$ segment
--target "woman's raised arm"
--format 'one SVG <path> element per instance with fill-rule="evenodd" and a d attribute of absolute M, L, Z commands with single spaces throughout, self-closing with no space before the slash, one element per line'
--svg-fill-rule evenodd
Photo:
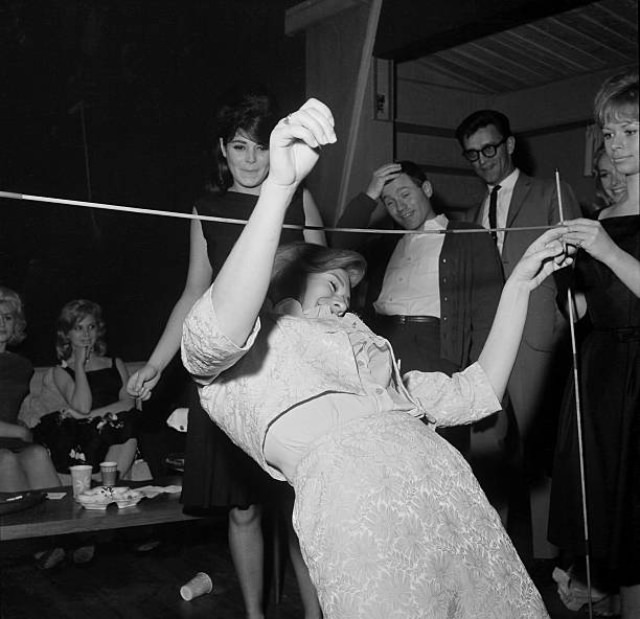
<path fill-rule="evenodd" d="M 221 331 L 238 346 L 244 345 L 254 325 L 267 293 L 274 259 L 286 210 L 297 187 L 312 169 L 317 161 L 321 147 L 336 141 L 333 117 L 329 108 L 318 100 L 309 99 L 300 109 L 279 122 L 272 132 L 270 142 L 270 171 L 262 186 L 258 201 L 249 220 L 211 287 L 211 297 Z"/>

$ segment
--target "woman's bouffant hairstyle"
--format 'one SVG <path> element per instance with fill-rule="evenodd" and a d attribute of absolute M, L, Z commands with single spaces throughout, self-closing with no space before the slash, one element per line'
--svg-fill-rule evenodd
<path fill-rule="evenodd" d="M 97 328 L 97 337 L 95 345 L 95 352 L 99 355 L 104 355 L 106 351 L 106 343 L 105 341 L 106 329 L 101 306 L 94 302 L 82 299 L 69 301 L 62 309 L 57 322 L 56 347 L 57 358 L 63 362 L 70 358 L 72 350 L 69 334 L 75 327 L 78 323 L 88 316 L 93 317 L 96 322 Z"/>
<path fill-rule="evenodd" d="M 595 98 L 594 105 L 594 114 L 596 122 L 602 127 L 610 120 L 632 119 L 637 121 L 639 116 L 638 83 L 638 71 L 634 70 L 612 76 L 603 83 Z"/>
<path fill-rule="evenodd" d="M 366 260 L 355 251 L 332 248 L 300 241 L 283 245 L 278 248 L 274 262 L 268 294 L 269 299 L 274 305 L 286 298 L 292 298 L 301 302 L 305 289 L 308 274 L 321 273 L 337 269 L 344 269 L 348 274 L 352 289 L 363 279 L 366 269 Z"/>
<path fill-rule="evenodd" d="M 0 304 L 8 308 L 14 319 L 14 332 L 12 336 L 6 344 L 13 346 L 20 344 L 26 337 L 26 320 L 22 300 L 19 294 L 11 289 L 0 285 Z"/>
<path fill-rule="evenodd" d="M 207 189 L 215 194 L 224 194 L 234 182 L 221 146 L 220 141 L 225 145 L 234 138 L 238 131 L 242 131 L 251 140 L 268 148 L 271 131 L 280 119 L 279 109 L 273 96 L 264 88 L 259 85 L 251 89 L 240 92 L 234 91 L 228 93 L 218 110 L 215 119 L 214 144 L 214 170 Z"/>

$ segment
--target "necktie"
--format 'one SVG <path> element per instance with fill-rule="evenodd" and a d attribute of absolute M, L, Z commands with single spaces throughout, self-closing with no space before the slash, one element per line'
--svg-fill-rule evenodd
<path fill-rule="evenodd" d="M 489 226 L 493 229 L 491 232 L 492 238 L 497 242 L 497 234 L 495 230 L 497 226 L 497 194 L 501 187 L 499 184 L 493 187 L 490 195 L 489 212 Z"/>

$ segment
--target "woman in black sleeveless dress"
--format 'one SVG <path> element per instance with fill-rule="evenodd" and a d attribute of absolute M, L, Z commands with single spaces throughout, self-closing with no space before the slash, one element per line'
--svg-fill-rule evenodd
<path fill-rule="evenodd" d="M 626 193 L 598 213 L 598 221 L 586 220 L 567 222 L 572 235 L 566 238 L 581 249 L 576 258 L 576 287 L 584 296 L 591 328 L 581 343 L 579 351 L 580 394 L 586 495 L 591 559 L 605 587 L 620 587 L 623 619 L 640 617 L 640 173 L 638 127 L 638 72 L 612 78 L 604 84 L 596 100 L 596 116 L 602 128 L 606 151 L 619 173 L 626 177 Z M 575 395 L 572 387 L 560 417 L 553 473 L 548 539 L 577 558 L 585 555 Z"/>
<path fill-rule="evenodd" d="M 215 425 L 201 408 L 194 386 L 190 398 L 182 500 L 186 510 L 199 511 L 220 507 L 229 508 L 229 544 L 245 603 L 247 617 L 263 617 L 263 542 L 261 522 L 261 504 L 287 490 L 285 485 L 274 482 Z M 217 113 L 215 142 L 216 162 L 213 178 L 206 195 L 195 203 L 194 214 L 246 220 L 254 208 L 263 182 L 269 171 L 269 135 L 279 118 L 273 99 L 261 89 L 229 95 Z M 128 388 L 132 395 L 147 399 L 168 363 L 179 350 L 183 321 L 191 307 L 210 285 L 241 232 L 243 225 L 195 220 L 191 222 L 189 266 L 185 288 L 174 308 L 160 340 L 145 366 L 131 377 Z M 293 539 L 290 544 L 292 562 L 299 582 L 307 619 L 321 616 L 317 598 L 299 551 L 297 540 Z M 288 211 L 286 224 L 322 226 L 322 220 L 309 192 L 302 189 Z M 326 244 L 324 233 L 314 230 L 288 229 L 283 232 L 281 242 L 297 240 Z"/>

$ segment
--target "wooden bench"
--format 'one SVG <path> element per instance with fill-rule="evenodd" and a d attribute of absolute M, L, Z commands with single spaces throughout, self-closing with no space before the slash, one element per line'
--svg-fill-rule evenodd
<path fill-rule="evenodd" d="M 179 493 L 173 494 L 163 493 L 153 498 L 144 498 L 135 506 L 120 510 L 114 502 L 105 510 L 87 510 L 74 500 L 71 486 L 50 488 L 51 492 L 67 492 L 63 499 L 47 499 L 23 510 L 0 516 L 0 541 L 4 541 L 79 533 L 94 533 L 98 531 L 159 524 L 180 522 L 202 518 L 184 514 L 179 499 Z M 131 487 L 146 485 L 166 486 L 172 484 L 181 484 L 181 477 L 176 477 L 145 483 L 132 483 Z"/>

